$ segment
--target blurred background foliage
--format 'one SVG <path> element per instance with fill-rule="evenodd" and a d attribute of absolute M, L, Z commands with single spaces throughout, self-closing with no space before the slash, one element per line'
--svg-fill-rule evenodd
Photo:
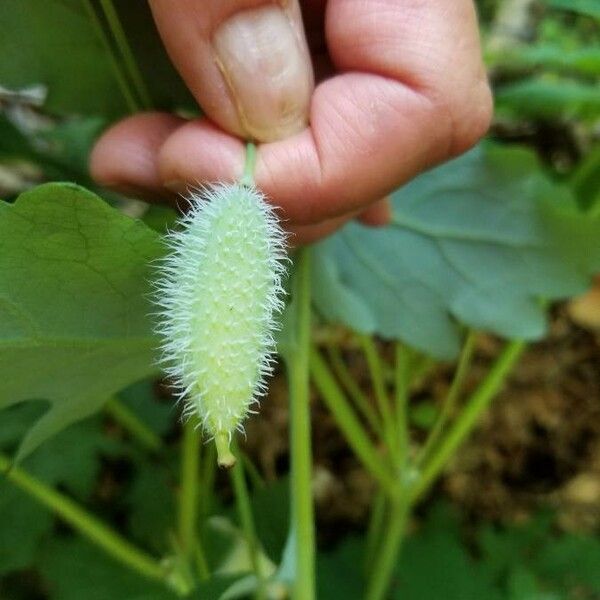
<path fill-rule="evenodd" d="M 517 372 L 515 384 L 503 394 L 477 436 L 465 447 L 436 491 L 415 517 L 399 564 L 391 597 L 403 600 L 582 600 L 600 598 L 600 388 L 599 357 L 600 293 L 594 291 L 575 303 L 555 308 L 547 339 L 532 348 Z M 23 0 L 0 3 L 0 197 L 10 201 L 28 187 L 49 180 L 72 180 L 100 193 L 105 199 L 161 232 L 174 217 L 173 211 L 97 190 L 87 174 L 87 156 L 95 138 L 105 125 L 129 111 L 154 106 L 194 114 L 197 110 L 165 56 L 144 3 L 117 1 L 116 8 L 140 70 L 131 62 L 118 36 L 105 36 L 110 20 L 94 2 Z M 496 97 L 496 115 L 489 137 L 498 145 L 519 145 L 502 155 L 529 166 L 523 177 L 543 181 L 542 187 L 575 199 L 588 223 L 600 215 L 600 1 L 594 0 L 478 0 L 485 56 Z M 172 543 L 173 493 L 177 486 L 176 443 L 179 433 L 176 409 L 161 382 L 149 378 L 122 391 L 119 398 L 140 415 L 166 448 L 160 457 L 137 446 L 106 410 L 70 426 L 30 454 L 22 464 L 33 474 L 71 495 L 147 549 L 166 553 Z M 81 539 L 5 480 L 0 482 L 0 597 L 8 600 L 167 599 L 171 595 L 129 573 Z M 360 598 L 365 524 L 373 486 L 354 460 L 326 414 L 315 406 L 315 486 L 319 523 L 319 599 Z M 285 392 L 279 375 L 260 419 L 249 423 L 246 449 L 256 467 L 253 500 L 259 534 L 267 559 L 279 563 L 287 529 Z M 217 598 L 230 581 L 245 571 L 248 561 L 240 536 L 226 476 L 205 472 L 206 481 L 217 477 L 216 494 L 209 494 L 202 507 L 206 522 L 204 534 L 211 539 L 209 561 L 220 568 L 220 579 L 197 591 L 197 598 Z M 430 428 L 437 411 L 436 400 L 448 385 L 449 367 L 443 362 L 415 393 L 411 417 L 416 436 Z M 0 447 L 11 454 L 43 412 L 43 403 L 29 402 L 3 410 Z M 352 324 L 370 319 L 350 298 L 337 317 Z M 487 364 L 498 348 L 494 337 L 479 340 L 479 366 Z M 350 343 L 344 354 L 359 378 L 366 368 Z M 426 177 L 412 185 L 436 190 L 440 180 Z M 496 185 L 494 192 L 517 194 L 507 181 Z M 320 335 L 346 335 L 323 325 Z M 451 331 L 441 355 L 453 352 Z M 336 240 L 325 249 L 334 259 Z M 331 272 L 321 274 L 333 286 Z"/>

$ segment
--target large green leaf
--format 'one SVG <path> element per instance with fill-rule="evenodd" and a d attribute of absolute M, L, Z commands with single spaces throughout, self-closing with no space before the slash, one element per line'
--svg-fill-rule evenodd
<path fill-rule="evenodd" d="M 127 385 L 153 372 L 153 339 L 149 317 L 148 283 L 150 278 L 150 262 L 161 254 L 162 247 L 157 234 L 140 222 L 126 217 L 93 194 L 75 185 L 53 183 L 40 186 L 21 195 L 13 205 L 0 202 L 0 408 L 28 399 L 43 399 L 51 402 L 51 408 L 28 432 L 19 450 L 19 457 L 23 457 L 44 440 L 67 425 L 96 411 L 106 399 Z"/>
<path fill-rule="evenodd" d="M 493 580 L 469 554 L 460 537 L 459 523 L 454 514 L 446 506 L 442 505 L 434 508 L 428 516 L 427 522 L 419 534 L 408 538 L 401 554 L 396 577 L 392 589 L 392 598 L 399 600 L 436 600 L 440 598 L 447 600 L 501 600 L 503 596 Z"/>
<path fill-rule="evenodd" d="M 175 600 L 178 596 L 170 592 L 159 583 L 146 580 L 118 563 L 84 540 L 55 538 L 47 543 L 43 549 L 40 570 L 49 587 L 49 598 L 56 600 L 74 600 L 84 598 L 88 600 L 128 599 L 135 600 Z"/>
<path fill-rule="evenodd" d="M 600 220 L 589 218 L 579 212 L 569 191 L 553 184 L 545 177 L 533 155 L 527 150 L 490 145 L 477 148 L 466 155 L 421 176 L 395 194 L 393 200 L 394 212 L 391 226 L 378 230 L 351 223 L 340 232 L 317 246 L 314 255 L 314 299 L 319 312 L 329 320 L 341 322 L 359 331 L 376 333 L 385 338 L 397 338 L 439 358 L 450 358 L 457 352 L 459 341 L 457 322 L 512 338 L 537 339 L 545 333 L 545 317 L 541 299 L 563 298 L 583 291 L 589 283 L 589 276 L 600 267 Z"/>
<path fill-rule="evenodd" d="M 114 39 L 114 32 L 98 4 L 89 0 L 21 0 L 0 3 L 0 86 L 17 89 L 36 84 L 45 85 L 48 93 L 45 108 L 55 113 L 101 114 L 111 118 L 121 115 L 134 107 L 125 97 L 130 93 L 139 103 L 139 98 Z M 125 29 L 125 37 L 130 45 L 142 75 L 149 87 L 153 106 L 167 107 L 187 101 L 189 97 L 181 81 L 170 64 L 155 28 L 146 2 L 127 2 L 120 0 L 115 4 Z"/>
<path fill-rule="evenodd" d="M 137 467 L 127 498 L 130 509 L 128 524 L 130 532 L 134 538 L 156 552 L 164 552 L 169 549 L 169 542 L 171 541 L 173 524 L 176 520 L 174 482 L 170 480 L 169 474 L 163 465 L 146 462 L 141 462 Z"/>
<path fill-rule="evenodd" d="M 600 562 L 600 539 L 596 536 L 571 533 L 558 533 L 552 530 L 553 519 L 551 514 L 541 513 L 525 523 L 500 529 L 488 524 L 477 532 L 477 543 L 482 564 L 488 577 L 497 580 L 512 572 L 518 574 L 523 568 L 528 570 L 530 578 L 535 578 L 547 588 L 555 593 L 564 592 L 566 597 L 575 597 L 568 593 L 578 589 L 581 598 L 596 598 L 600 592 L 600 573 L 598 569 Z"/>
<path fill-rule="evenodd" d="M 100 419 L 97 415 L 94 419 L 88 419 L 62 432 L 29 456 L 23 463 L 26 470 L 40 480 L 52 486 L 60 485 L 80 499 L 87 498 L 94 486 L 100 468 L 99 453 L 114 453 L 119 447 L 116 441 L 102 435 Z M 0 529 L 0 573 L 26 568 L 33 564 L 41 540 L 52 532 L 54 517 L 49 511 L 7 480 L 0 479 L 0 513 L 3 517 L 3 523 Z M 13 451 L 21 437 L 45 409 L 39 402 L 18 405 L 5 410 L 1 418 L 0 450 Z"/>
<path fill-rule="evenodd" d="M 317 557 L 317 595 L 320 600 L 356 599 L 364 597 L 364 584 L 363 571 L 365 558 L 364 553 L 364 544 L 362 540 L 354 536 L 349 536 L 333 550 L 326 552 L 320 552 Z"/>
<path fill-rule="evenodd" d="M 147 580 L 121 565 L 85 540 L 56 537 L 44 546 L 40 569 L 49 590 L 49 599 L 54 600 L 175 600 L 181 597 L 165 588 L 162 584 Z M 198 584 L 195 590 L 185 597 L 191 600 L 217 600 L 236 578 L 224 576 L 214 576 L 210 580 Z"/>

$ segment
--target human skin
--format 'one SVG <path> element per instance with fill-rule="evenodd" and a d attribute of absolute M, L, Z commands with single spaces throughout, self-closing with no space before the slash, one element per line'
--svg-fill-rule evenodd
<path fill-rule="evenodd" d="M 265 4 L 264 0 L 149 0 L 154 18 L 168 53 L 206 116 L 189 121 L 167 113 L 150 112 L 131 116 L 108 129 L 94 147 L 90 163 L 91 174 L 101 184 L 152 199 L 172 201 L 190 185 L 238 180 L 243 170 L 246 138 L 259 142 L 255 175 L 256 185 L 281 209 L 281 216 L 295 243 L 308 243 L 329 234 L 352 217 L 374 226 L 385 224 L 390 216 L 386 195 L 421 172 L 468 150 L 488 129 L 492 112 L 492 99 L 482 60 L 476 14 L 472 0 L 285 0 Z"/>

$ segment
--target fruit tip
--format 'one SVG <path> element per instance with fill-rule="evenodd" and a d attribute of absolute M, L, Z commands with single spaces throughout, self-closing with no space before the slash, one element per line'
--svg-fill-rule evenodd
<path fill-rule="evenodd" d="M 230 448 L 230 438 L 228 434 L 224 432 L 220 432 L 215 435 L 215 442 L 217 453 L 217 462 L 220 467 L 229 469 L 235 465 L 236 459 Z"/>

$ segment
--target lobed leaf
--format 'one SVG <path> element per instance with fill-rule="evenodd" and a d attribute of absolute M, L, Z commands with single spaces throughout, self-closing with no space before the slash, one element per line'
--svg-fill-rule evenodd
<path fill-rule="evenodd" d="M 43 441 L 70 424 L 98 410 L 104 401 L 125 386 L 154 372 L 154 343 L 149 316 L 151 309 L 147 296 L 151 261 L 160 255 L 162 250 L 158 235 L 143 224 L 113 209 L 92 193 L 72 184 L 51 183 L 43 185 L 21 195 L 13 206 L 0 201 L 0 408 L 31 399 L 42 399 L 51 402 L 51 408 L 27 433 L 18 451 L 18 459 L 22 458 Z"/>
<path fill-rule="evenodd" d="M 358 331 L 377 334 L 388 339 L 398 339 L 438 358 L 449 359 L 456 355 L 459 345 L 459 323 L 510 338 L 537 339 L 544 335 L 546 328 L 543 299 L 565 298 L 585 290 L 592 274 L 600 268 L 600 219 L 588 217 L 579 211 L 568 189 L 555 185 L 545 176 L 532 153 L 523 149 L 483 145 L 463 156 L 421 176 L 394 194 L 392 223 L 386 228 L 372 229 L 353 222 L 338 233 L 317 246 L 314 253 L 314 301 L 319 311 L 327 320 L 341 322 Z"/>

